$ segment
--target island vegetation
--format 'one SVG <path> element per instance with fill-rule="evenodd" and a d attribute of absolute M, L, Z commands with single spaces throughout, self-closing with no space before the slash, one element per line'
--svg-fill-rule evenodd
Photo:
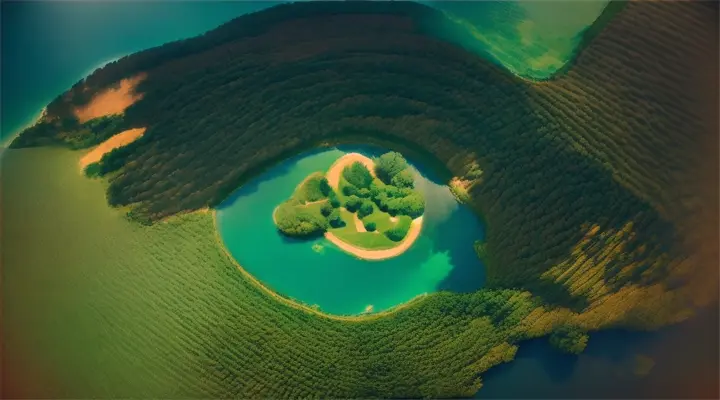
<path fill-rule="evenodd" d="M 362 258 L 373 259 L 383 259 L 398 255 L 407 250 L 419 234 L 425 205 L 423 195 L 414 186 L 414 178 L 405 158 L 399 152 L 388 152 L 372 160 L 358 153 L 347 154 L 335 162 L 327 173 L 330 180 L 321 172 L 314 172 L 300 183 L 290 198 L 275 209 L 273 218 L 280 232 L 293 237 L 315 237 L 323 234 L 334 243 L 343 242 L 342 249 Z M 378 254 L 372 250 L 386 250 Z M 407 238 L 412 240 L 401 244 Z M 413 234 L 408 236 L 413 228 Z"/>
<path fill-rule="evenodd" d="M 551 335 L 556 346 L 574 353 L 585 347 L 588 332 L 614 327 L 650 329 L 688 319 L 696 306 L 712 303 L 717 279 L 717 192 L 691 197 L 703 186 L 717 189 L 717 158 L 716 93 L 705 96 L 716 65 L 707 55 L 716 53 L 716 4 L 701 2 L 630 2 L 598 31 L 565 73 L 541 84 L 525 81 L 433 34 L 432 26 L 444 16 L 420 4 L 401 2 L 316 2 L 284 5 L 237 19 L 203 35 L 130 55 L 99 69 L 48 105 L 48 118 L 13 140 L 12 147 L 53 146 L 83 147 L 110 136 L 103 128 L 88 141 L 73 110 L 123 79 L 147 73 L 137 88 L 144 96 L 123 112 L 123 128 L 148 127 L 142 138 L 110 152 L 97 163 L 97 173 L 108 180 L 107 199 L 111 206 L 127 207 L 132 218 L 151 225 L 134 231 L 145 239 L 136 247 L 173 245 L 173 257 L 164 257 L 179 271 L 201 265 L 217 273 L 224 294 L 192 306 L 209 316 L 222 309 L 222 322 L 209 332 L 206 318 L 193 328 L 222 340 L 165 347 L 168 354 L 178 352 L 196 364 L 159 366 L 180 382 L 178 392 L 189 397 L 457 397 L 473 395 L 482 385 L 481 375 L 491 367 L 511 360 L 524 339 Z M 462 184 L 454 189 L 488 223 L 486 242 L 475 247 L 487 267 L 487 287 L 472 293 L 438 292 L 407 308 L 376 319 L 345 320 L 276 301 L 237 269 L 218 247 L 210 215 L 187 212 L 220 205 L 232 191 L 268 166 L 311 146 L 379 139 L 414 148 Z M 334 190 L 317 208 L 321 218 L 299 217 L 293 225 L 299 235 L 350 220 L 338 208 L 352 206 L 359 213 L 368 194 L 354 184 L 357 194 Z M 393 203 L 389 195 L 383 204 L 386 210 L 418 210 L 414 202 Z M 290 222 L 300 206 L 314 207 L 308 200 L 285 208 Z M 382 230 L 381 221 L 366 221 L 365 230 Z M 150 321 L 149 337 L 164 331 Z M 367 177 L 360 171 L 350 178 L 361 184 Z M 400 191 L 406 178 L 388 182 Z M 143 249 L 146 260 L 155 260 L 152 250 Z M 178 318 L 177 327 L 196 323 Z"/>

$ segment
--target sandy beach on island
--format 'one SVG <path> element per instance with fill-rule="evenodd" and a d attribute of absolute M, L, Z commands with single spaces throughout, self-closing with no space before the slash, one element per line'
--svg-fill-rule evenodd
<path fill-rule="evenodd" d="M 358 153 L 347 153 L 332 164 L 325 176 L 329 184 L 333 189 L 337 190 L 342 172 L 344 168 L 356 162 L 360 162 L 366 166 L 373 177 L 375 177 L 374 166 L 374 162 L 370 158 Z"/>
<path fill-rule="evenodd" d="M 423 217 L 421 216 L 413 220 L 410 228 L 405 238 L 397 246 L 390 249 L 378 250 L 369 250 L 357 247 L 344 242 L 329 231 L 324 234 L 325 238 L 344 251 L 365 260 L 383 260 L 397 256 L 409 249 L 418 237 L 421 231 Z"/>
<path fill-rule="evenodd" d="M 390 249 L 378 250 L 369 250 L 354 246 L 341 240 L 331 232 L 325 232 L 324 237 L 342 250 L 359 258 L 367 260 L 383 260 L 397 256 L 408 250 L 419 236 L 422 228 L 423 215 L 413 220 L 406 236 L 397 246 Z M 366 166 L 373 176 L 375 176 L 374 167 L 374 162 L 370 158 L 358 153 L 348 153 L 343 156 L 333 163 L 326 174 L 326 178 L 329 184 L 333 189 L 337 190 L 343 169 L 355 162 L 360 162 Z M 366 232 L 363 224 L 358 218 L 356 214 L 354 216 L 356 229 L 360 232 Z M 396 222 L 397 218 L 391 217 L 392 222 Z"/>

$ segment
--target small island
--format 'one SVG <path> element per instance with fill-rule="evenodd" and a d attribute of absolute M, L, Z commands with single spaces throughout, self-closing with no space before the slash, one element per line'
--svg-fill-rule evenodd
<path fill-rule="evenodd" d="M 273 219 L 279 231 L 288 236 L 299 238 L 309 238 L 323 235 L 342 250 L 363 259 L 380 260 L 397 256 L 408 250 L 420 234 L 425 206 L 424 196 L 415 188 L 415 181 L 407 162 L 399 152 L 389 152 L 372 159 L 358 153 L 349 153 L 338 159 L 326 173 L 318 172 L 312 173 L 299 184 L 290 198 L 274 209 Z"/>

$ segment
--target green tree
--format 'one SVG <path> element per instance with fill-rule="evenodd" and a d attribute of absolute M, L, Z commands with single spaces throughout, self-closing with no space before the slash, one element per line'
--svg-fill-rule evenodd
<path fill-rule="evenodd" d="M 351 184 L 347 184 L 343 186 L 342 191 L 345 196 L 350 196 L 359 194 L 358 193 L 358 188 Z"/>
<path fill-rule="evenodd" d="M 344 224 L 343 223 L 339 210 L 336 208 L 334 208 L 327 217 L 329 225 L 335 228 L 340 227 Z"/>
<path fill-rule="evenodd" d="M 549 341 L 552 346 L 563 352 L 571 354 L 580 354 L 585 348 L 589 339 L 589 337 L 587 333 L 579 327 L 570 325 L 561 325 L 554 330 L 549 337 Z"/>
<path fill-rule="evenodd" d="M 365 229 L 369 232 L 373 232 L 377 229 L 376 227 L 376 223 L 371 221 L 364 221 L 364 225 Z"/>
<path fill-rule="evenodd" d="M 323 203 L 320 210 L 322 215 L 328 217 L 332 211 L 334 207 L 329 203 L 331 202 L 326 202 L 324 203 Z"/>
<path fill-rule="evenodd" d="M 379 179 L 385 183 L 390 184 L 393 177 L 408 167 L 407 162 L 399 152 L 389 152 L 382 155 L 374 160 L 375 166 L 375 172 Z"/>
<path fill-rule="evenodd" d="M 412 174 L 407 168 L 392 177 L 391 182 L 392 185 L 399 188 L 414 188 L 414 179 Z"/>
<path fill-rule="evenodd" d="M 368 215 L 372 214 L 374 210 L 373 205 L 371 201 L 367 199 L 364 199 L 358 210 L 358 216 L 359 218 L 363 218 Z"/>
<path fill-rule="evenodd" d="M 355 212 L 361 205 L 362 204 L 362 200 L 358 197 L 354 195 L 353 195 L 349 197 L 348 198 L 345 204 L 345 208 L 349 211 L 351 212 Z"/>
<path fill-rule="evenodd" d="M 359 188 L 368 188 L 372 182 L 373 178 L 370 172 L 365 165 L 361 163 L 356 161 L 350 165 L 345 167 L 342 172 L 343 176 L 347 182 Z"/>

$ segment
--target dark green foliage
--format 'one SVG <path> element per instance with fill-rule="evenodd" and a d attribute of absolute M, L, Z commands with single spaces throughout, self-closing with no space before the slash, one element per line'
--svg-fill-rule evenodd
<path fill-rule="evenodd" d="M 359 189 L 368 188 L 372 182 L 373 178 L 369 171 L 364 164 L 356 161 L 343 169 L 342 174 L 346 181 Z"/>
<path fill-rule="evenodd" d="M 322 205 L 320 210 L 322 215 L 327 217 L 328 216 L 330 215 L 334 208 L 330 203 L 331 202 L 327 202 Z"/>
<path fill-rule="evenodd" d="M 391 185 L 400 188 L 414 188 L 414 179 L 411 172 L 406 169 L 392 177 L 391 181 Z"/>
<path fill-rule="evenodd" d="M 376 229 L 376 223 L 371 221 L 364 221 L 364 225 L 365 229 L 369 232 L 374 232 Z"/>
<path fill-rule="evenodd" d="M 398 220 L 394 226 L 385 232 L 385 235 L 391 240 L 398 242 L 405 238 L 410 228 L 412 221 L 410 217 L 403 215 L 398 217 Z"/>
<path fill-rule="evenodd" d="M 392 178 L 408 167 L 407 162 L 401 154 L 397 152 L 389 152 L 382 155 L 374 160 L 375 166 L 375 172 L 378 178 L 387 184 L 391 184 Z"/>
<path fill-rule="evenodd" d="M 359 209 L 363 202 L 360 198 L 354 195 L 352 195 L 346 200 L 345 207 L 348 211 L 353 212 L 357 211 Z"/>
<path fill-rule="evenodd" d="M 363 218 L 368 215 L 372 214 L 374 209 L 373 206 L 372 202 L 366 199 L 364 200 L 363 200 L 358 210 L 357 215 L 359 218 Z"/>
<path fill-rule="evenodd" d="M 559 350 L 566 353 L 573 354 L 580 354 L 585 348 L 589 339 L 589 337 L 585 331 L 578 327 L 569 325 L 561 325 L 552 332 L 549 338 L 549 343 Z"/>
<path fill-rule="evenodd" d="M 343 222 L 341 217 L 340 212 L 337 208 L 334 208 L 330 213 L 327 218 L 330 226 L 334 228 L 337 228 L 343 226 Z"/>
<path fill-rule="evenodd" d="M 329 196 L 329 203 L 333 208 L 337 208 L 341 206 L 341 202 L 340 201 L 334 193 L 335 192 L 330 192 L 333 194 L 330 198 Z"/>
<path fill-rule="evenodd" d="M 347 184 L 342 187 L 342 191 L 345 196 L 350 196 L 359 194 L 358 193 L 358 188 L 351 184 Z"/>

